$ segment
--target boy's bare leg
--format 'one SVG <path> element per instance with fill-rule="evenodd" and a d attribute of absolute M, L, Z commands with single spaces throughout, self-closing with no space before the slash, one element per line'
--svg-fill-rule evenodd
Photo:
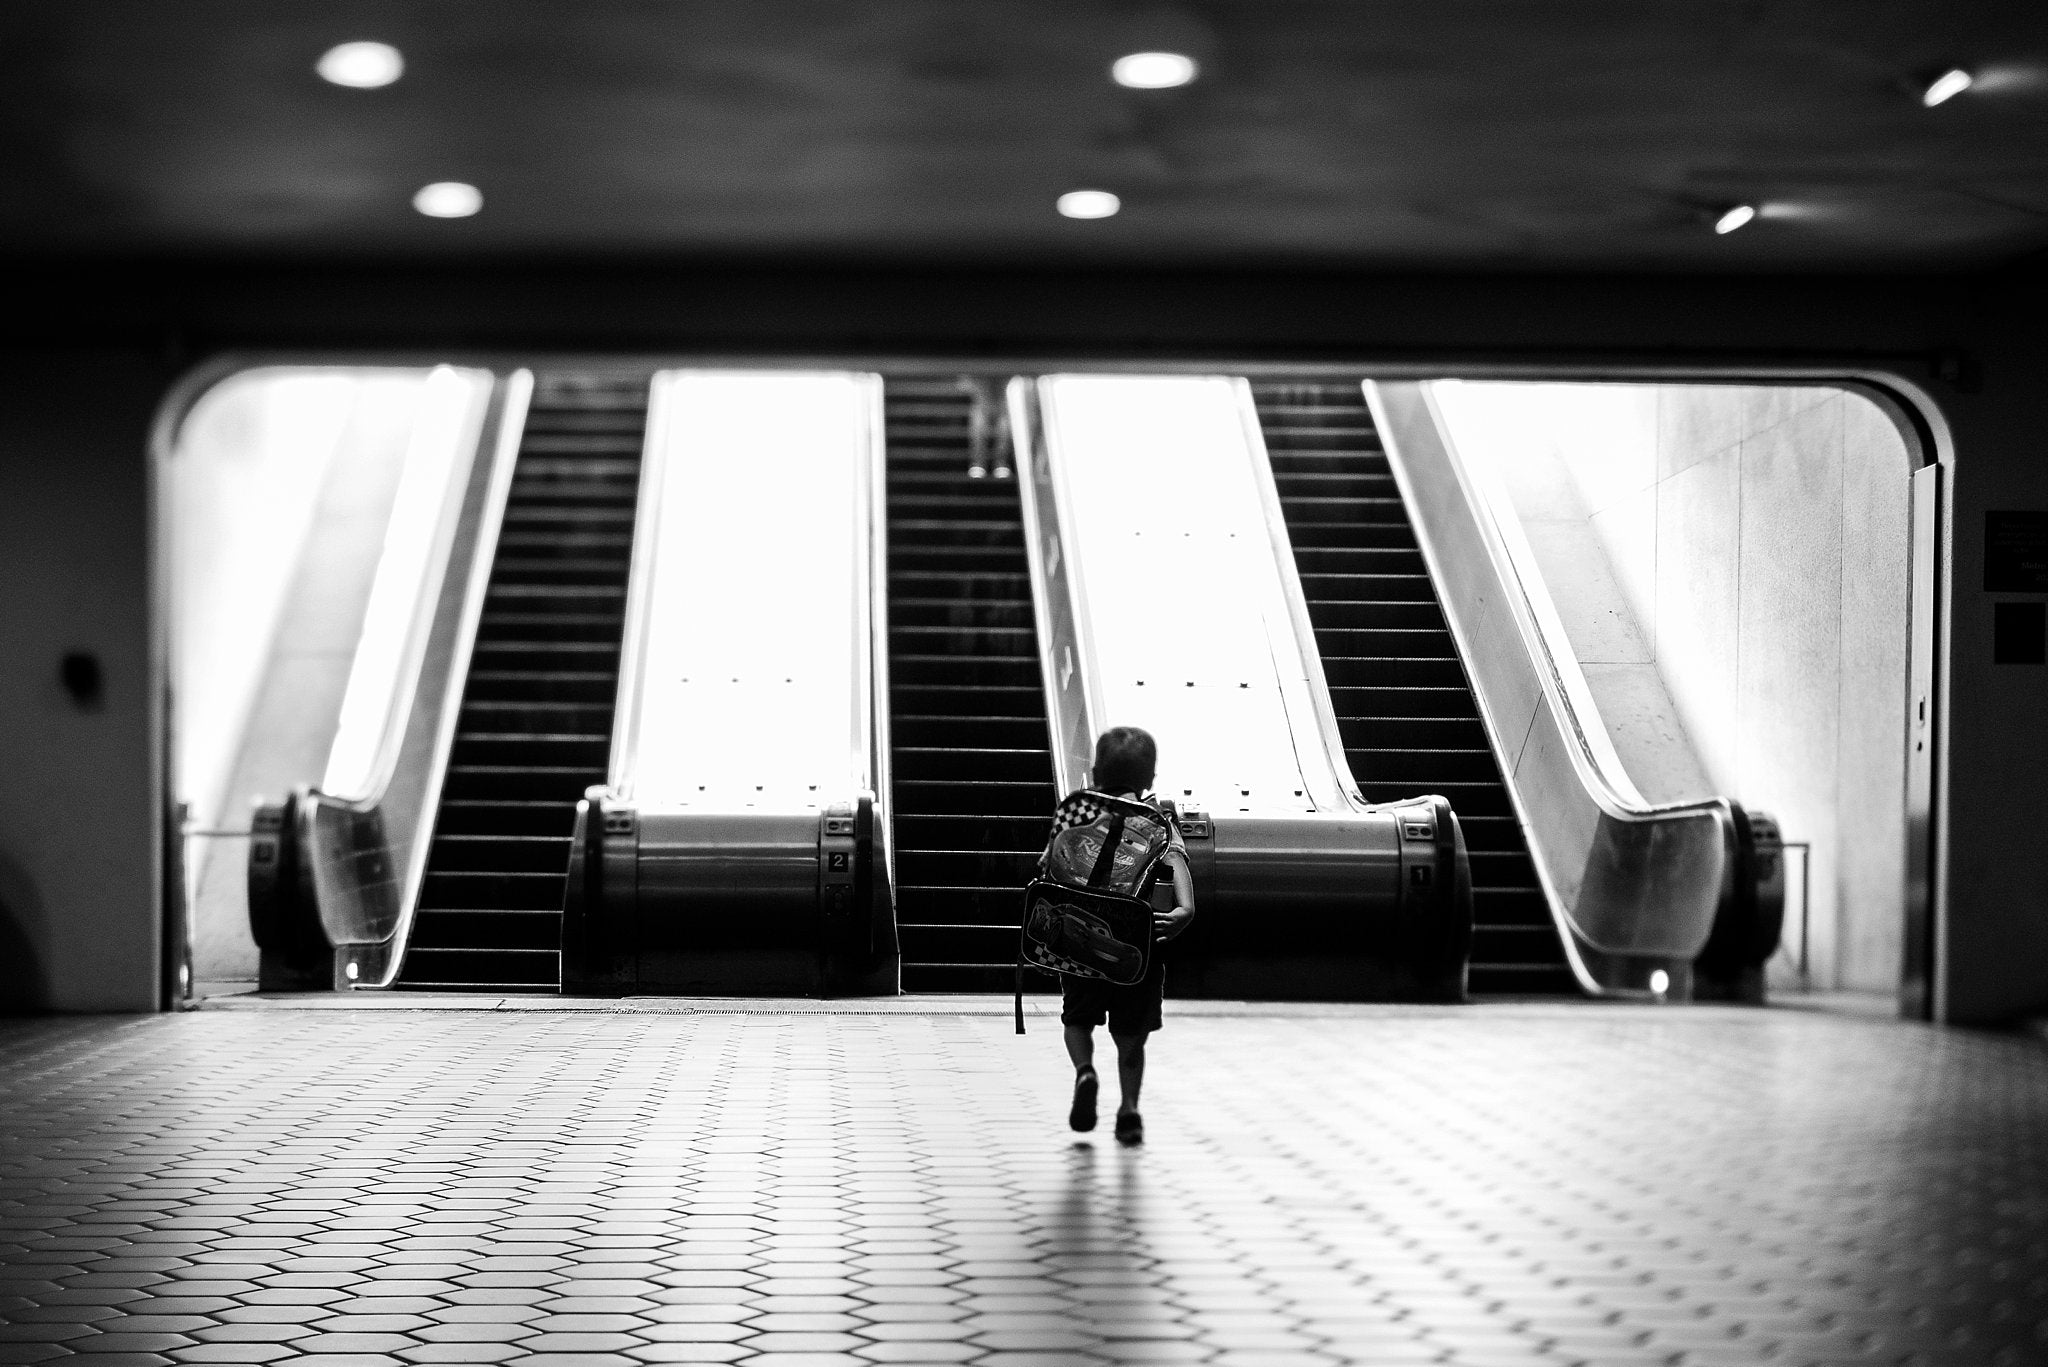
<path fill-rule="evenodd" d="M 1073 1101 L 1069 1115 L 1070 1128 L 1078 1132 L 1093 1131 L 1097 1122 L 1096 1102 L 1098 1083 L 1093 1065 L 1093 1030 L 1088 1026 L 1065 1025 L 1064 1037 L 1070 1058 L 1077 1069 Z"/>
<path fill-rule="evenodd" d="M 1077 1071 L 1093 1066 L 1094 1047 L 1092 1027 L 1068 1025 L 1064 1027 L 1065 1044 L 1071 1060 Z"/>
<path fill-rule="evenodd" d="M 1147 1036 L 1142 1034 L 1113 1036 L 1118 1052 L 1118 1067 L 1121 1092 L 1119 1114 L 1130 1114 L 1139 1111 L 1139 1099 L 1144 1073 Z"/>

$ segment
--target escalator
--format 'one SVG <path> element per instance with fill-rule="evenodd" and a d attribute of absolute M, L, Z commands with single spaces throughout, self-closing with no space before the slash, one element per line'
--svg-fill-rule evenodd
<path fill-rule="evenodd" d="M 1577 981 L 1569 967 L 1473 694 L 1360 387 L 1353 381 L 1253 380 L 1252 391 L 1348 761 L 1365 799 L 1380 803 L 1430 791 L 1448 798 L 1463 827 L 1472 869 L 1474 929 L 1468 987 L 1476 994 L 1578 993 Z"/>
<path fill-rule="evenodd" d="M 979 464 L 973 430 L 978 420 L 994 427 L 992 396 L 948 377 L 892 379 L 886 383 L 889 632 L 894 824 L 903 991 L 1000 991 L 1010 984 L 1025 882 L 1034 870 L 1056 799 L 1020 499 L 1003 457 Z"/>
<path fill-rule="evenodd" d="M 560 925 L 576 804 L 588 787 L 606 779 L 648 398 L 648 376 L 542 371 L 535 380 L 476 636 L 409 947 L 396 986 L 410 989 L 553 991 L 559 986 Z"/>

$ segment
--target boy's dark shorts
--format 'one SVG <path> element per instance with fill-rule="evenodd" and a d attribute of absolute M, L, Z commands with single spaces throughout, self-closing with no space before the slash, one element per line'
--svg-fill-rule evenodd
<path fill-rule="evenodd" d="M 1061 975 L 1063 1004 L 1061 1016 L 1062 1025 L 1092 1027 L 1103 1024 L 1106 1017 L 1111 1036 L 1151 1033 L 1162 1028 L 1164 963 L 1156 956 L 1146 977 L 1135 984 L 1119 985 L 1099 980 Z"/>

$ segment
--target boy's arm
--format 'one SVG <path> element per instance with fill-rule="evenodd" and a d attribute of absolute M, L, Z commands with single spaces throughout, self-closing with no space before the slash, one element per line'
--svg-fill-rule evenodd
<path fill-rule="evenodd" d="M 1195 896 L 1186 854 L 1182 853 L 1171 862 L 1177 905 L 1191 916 L 1195 910 Z"/>
<path fill-rule="evenodd" d="M 1172 875 L 1176 906 L 1170 911 L 1154 912 L 1155 936 L 1161 942 L 1172 940 L 1184 931 L 1195 915 L 1195 901 L 1191 875 L 1184 852 L 1174 848 L 1165 858 Z"/>

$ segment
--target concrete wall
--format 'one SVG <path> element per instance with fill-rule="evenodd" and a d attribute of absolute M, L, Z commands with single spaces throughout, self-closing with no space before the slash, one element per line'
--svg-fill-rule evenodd
<path fill-rule="evenodd" d="M 1778 817 L 1788 840 L 1812 842 L 1811 901 L 1804 918 L 1807 980 L 1817 987 L 1895 993 L 1900 983 L 1904 896 L 1909 474 L 1914 463 L 1896 429 L 1874 403 L 1852 392 L 1821 386 L 1478 384 L 1440 387 L 1453 430 L 1486 450 L 1505 478 L 1630 772 L 1651 800 L 1699 795 L 1674 750 L 1688 746 L 1708 787 Z M 1774 977 L 1794 985 L 1802 921 L 1792 919 Z M 1660 706 L 1675 709 L 1682 738 L 1656 725 Z"/>
<path fill-rule="evenodd" d="M 150 351 L 108 347 L 0 353 L 0 1010 L 146 1011 L 158 1001 L 161 777 L 153 660 L 149 433 L 171 374 Z M 60 661 L 67 652 L 88 652 L 101 662 L 105 692 L 97 705 L 80 708 L 60 685 Z"/>
<path fill-rule="evenodd" d="M 1696 747 L 1660 671 L 1653 642 L 1654 604 L 1647 588 L 1619 575 L 1608 539 L 1630 551 L 1629 528 L 1593 511 L 1603 494 L 1602 467 L 1628 463 L 1632 452 L 1652 449 L 1657 390 L 1652 386 L 1481 384 L 1447 381 L 1431 386 L 1461 458 L 1475 475 L 1490 476 L 1519 525 L 1619 760 L 1641 796 L 1652 804 L 1701 799 L 1720 791 L 1702 766 Z"/>

